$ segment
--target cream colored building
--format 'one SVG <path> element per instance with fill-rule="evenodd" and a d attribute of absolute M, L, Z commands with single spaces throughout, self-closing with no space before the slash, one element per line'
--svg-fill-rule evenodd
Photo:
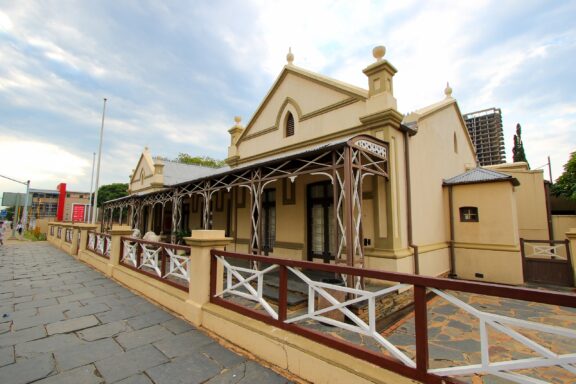
<path fill-rule="evenodd" d="M 121 219 L 144 232 L 151 230 L 175 242 L 179 231 L 203 228 L 224 229 L 234 240 L 231 251 L 256 253 L 291 259 L 341 263 L 369 268 L 436 276 L 452 275 L 461 278 L 515 284 L 523 283 L 519 240 L 521 236 L 548 239 L 547 217 L 542 195 L 532 193 L 544 188 L 540 173 L 505 165 L 489 170 L 478 169 L 475 151 L 451 88 L 447 85 L 443 98 L 436 103 L 405 115 L 398 111 L 394 90 L 395 67 L 384 58 L 384 47 L 376 47 L 373 53 L 375 61 L 362 70 L 366 76 L 367 90 L 297 67 L 290 52 L 287 57 L 287 63 L 245 127 L 238 116 L 229 131 L 231 136 L 226 167 L 218 169 L 173 163 L 154 158 L 146 148 L 130 178 L 130 196 L 106 203 L 106 212 L 121 209 Z M 479 171 L 481 182 L 458 182 Z M 537 216 L 523 206 L 533 206 Z"/>

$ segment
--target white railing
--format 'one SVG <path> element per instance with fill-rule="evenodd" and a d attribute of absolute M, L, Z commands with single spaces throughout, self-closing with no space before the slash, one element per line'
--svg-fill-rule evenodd
<path fill-rule="evenodd" d="M 142 270 L 148 270 L 159 278 L 164 279 L 174 277 L 189 282 L 190 276 L 189 253 L 191 248 L 172 244 L 146 241 L 124 237 L 122 240 L 123 254 L 120 262 Z M 179 252 L 184 252 L 184 254 L 179 254 Z"/>
<path fill-rule="evenodd" d="M 339 332 L 358 334 L 370 338 L 406 366 L 416 369 L 415 355 L 403 350 L 389 341 L 391 332 L 387 338 L 377 328 L 377 308 L 379 299 L 394 292 L 404 292 L 417 284 L 397 284 L 387 288 L 371 291 L 312 280 L 299 269 L 306 266 L 293 267 L 295 261 L 287 265 L 278 261 L 262 270 L 254 268 L 233 265 L 219 252 L 214 251 L 213 255 L 224 271 L 224 283 L 221 291 L 215 291 L 214 297 L 230 302 L 231 297 L 235 296 L 258 304 L 251 311 L 263 310 L 272 319 L 297 326 L 297 322 L 309 323 L 314 320 L 332 326 L 331 334 Z M 472 316 L 479 325 L 479 363 L 456 366 L 453 360 L 451 366 L 427 369 L 427 373 L 442 377 L 449 376 L 492 375 L 515 383 L 535 384 L 548 383 L 541 378 L 548 378 L 545 373 L 534 369 L 559 366 L 573 376 L 576 384 L 576 329 L 558 326 L 558 320 L 554 320 L 554 325 L 492 313 L 478 309 L 444 290 L 428 286 L 428 290 L 464 312 L 457 320 L 466 321 Z M 265 296 L 265 275 L 279 274 L 279 268 L 284 268 L 286 277 L 289 272 L 307 285 L 307 309 L 280 312 L 280 292 L 278 299 L 270 301 Z M 500 333 L 524 348 L 533 352 L 533 356 L 517 358 L 518 354 L 492 355 L 489 331 Z M 554 352 L 549 337 L 561 337 L 574 347 L 571 351 Z M 363 311 L 367 311 L 367 322 L 349 309 L 351 305 L 362 303 L 366 303 Z M 249 266 L 264 259 L 241 254 Z M 329 312 L 340 311 L 342 320 L 324 316 Z M 576 324 L 576 314 L 567 310 L 560 318 L 574 316 L 571 323 Z M 549 301 L 548 296 L 559 295 L 542 292 L 533 294 L 543 296 L 542 303 Z M 465 283 L 453 281 L 454 285 L 461 286 L 464 291 L 467 287 L 478 283 Z M 320 308 L 317 301 L 320 296 L 329 304 Z M 427 313 L 434 313 L 434 305 L 428 304 Z M 516 288 L 497 288 L 503 291 Z M 576 308 L 576 297 L 571 307 Z M 442 280 L 427 278 L 426 284 L 431 280 Z M 416 276 L 410 280 L 423 278 Z M 246 303 L 234 305 L 246 306 Z M 524 370 L 533 370 L 529 374 Z M 421 283 L 419 289 L 426 285 Z M 393 280 L 382 277 L 383 280 Z M 312 264 L 302 262 L 298 264 Z M 474 329 L 473 322 L 470 329 Z"/>
<path fill-rule="evenodd" d="M 70 243 L 72 243 L 73 233 L 73 229 L 71 228 L 66 228 L 65 233 L 65 242 Z"/>
<path fill-rule="evenodd" d="M 415 367 L 415 362 L 376 331 L 376 298 L 406 289 L 410 286 L 403 284 L 399 284 L 373 292 L 323 282 L 313 281 L 297 269 L 288 266 L 288 270 L 308 285 L 308 304 L 306 313 L 286 320 L 285 323 L 293 323 L 306 320 L 315 320 L 351 332 L 372 338 L 394 356 L 410 367 Z M 225 270 L 226 282 L 225 288 L 216 295 L 221 298 L 226 294 L 232 294 L 259 303 L 270 316 L 276 320 L 278 319 L 278 314 L 266 300 L 263 296 L 264 274 L 277 270 L 278 265 L 273 265 L 261 271 L 232 265 L 226 261 L 223 256 L 217 256 L 217 260 L 221 263 Z M 368 323 L 363 320 L 347 308 L 348 306 L 367 301 L 369 310 Z M 323 315 L 333 311 L 340 311 L 352 324 L 337 320 Z M 337 291 L 349 294 L 355 298 L 340 302 L 331 291 Z M 317 295 L 323 297 L 330 305 L 317 309 Z M 244 288 L 248 293 L 241 291 L 237 288 Z M 256 289 L 251 285 L 256 282 Z"/>
<path fill-rule="evenodd" d="M 111 236 L 103 233 L 99 233 L 91 231 L 88 234 L 88 239 L 87 248 L 97 254 L 106 258 L 110 258 L 111 248 Z"/>
<path fill-rule="evenodd" d="M 564 253 L 566 247 L 564 243 L 556 245 L 550 245 L 530 243 L 526 241 L 524 244 L 530 248 L 531 250 L 526 249 L 526 258 L 552 259 L 556 259 L 567 260 L 567 257 Z"/>
<path fill-rule="evenodd" d="M 547 347 L 528 337 L 526 333 L 520 333 L 517 329 L 537 331 L 541 333 L 560 336 L 574 341 L 574 347 L 576 351 L 576 330 L 534 322 L 486 312 L 477 309 L 450 294 L 431 287 L 431 291 L 462 310 L 478 319 L 480 326 L 480 341 L 481 363 L 445 368 L 432 369 L 428 372 L 443 376 L 450 375 L 491 374 L 517 383 L 534 384 L 547 382 L 513 371 L 534 368 L 559 366 L 573 374 L 576 381 L 576 368 L 571 364 L 576 364 L 576 353 L 556 354 Z M 490 343 L 488 335 L 489 325 L 492 330 L 502 333 L 541 356 L 531 358 L 491 361 L 490 354 Z"/>

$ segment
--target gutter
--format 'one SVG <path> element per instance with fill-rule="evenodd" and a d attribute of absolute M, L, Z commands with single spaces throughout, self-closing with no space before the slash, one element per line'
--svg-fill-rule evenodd
<path fill-rule="evenodd" d="M 418 127 L 416 122 L 406 124 L 400 124 L 400 129 L 404 134 L 404 144 L 405 166 L 405 174 L 407 206 L 407 228 L 408 246 L 413 249 L 414 259 L 414 274 L 418 276 L 420 271 L 419 258 L 419 251 L 418 247 L 413 240 L 413 228 L 411 188 L 410 158 L 409 141 L 409 136 L 414 136 L 417 132 Z"/>

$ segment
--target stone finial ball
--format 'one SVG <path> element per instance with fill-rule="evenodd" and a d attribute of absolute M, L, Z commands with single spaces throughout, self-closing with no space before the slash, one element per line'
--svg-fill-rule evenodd
<path fill-rule="evenodd" d="M 240 123 L 242 119 L 241 116 L 235 116 L 234 119 L 235 123 L 238 124 Z"/>
<path fill-rule="evenodd" d="M 384 56 L 386 52 L 386 48 L 383 46 L 376 46 L 375 48 L 374 46 L 372 53 L 373 53 L 373 57 L 377 59 L 377 60 L 381 60 Z"/>

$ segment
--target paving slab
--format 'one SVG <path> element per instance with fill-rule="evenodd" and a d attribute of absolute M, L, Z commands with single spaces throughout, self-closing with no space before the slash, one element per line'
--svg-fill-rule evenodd
<path fill-rule="evenodd" d="M 104 383 L 104 379 L 97 375 L 97 371 L 94 365 L 87 365 L 76 369 L 60 373 L 46 378 L 39 381 L 35 382 L 35 384 L 94 384 Z"/>
<path fill-rule="evenodd" d="M 145 371 L 150 368 L 169 362 L 167 357 L 151 345 L 146 345 L 139 348 L 133 349 L 118 355 L 113 356 L 95 363 L 98 370 L 102 376 L 106 381 L 111 383 Z"/>
<path fill-rule="evenodd" d="M 56 334 L 73 332 L 79 330 L 92 327 L 100 324 L 98 319 L 94 315 L 86 316 L 57 322 L 49 324 L 46 327 L 47 333 L 50 335 Z"/>
<path fill-rule="evenodd" d="M 82 330 L 77 333 L 79 337 L 87 341 L 92 341 L 100 339 L 107 338 L 114 336 L 123 332 L 131 331 L 131 329 L 125 321 L 121 320 L 118 321 Z"/>
<path fill-rule="evenodd" d="M 100 340 L 62 349 L 54 353 L 54 356 L 60 369 L 67 370 L 96 362 L 124 352 L 123 349 L 112 339 L 109 338 Z"/>
<path fill-rule="evenodd" d="M 52 353 L 61 349 L 79 345 L 85 343 L 85 342 L 72 334 L 59 334 L 36 340 L 18 344 L 15 347 L 16 355 L 19 357 L 30 357 L 46 353 Z"/>
<path fill-rule="evenodd" d="M 196 356 L 183 357 L 176 359 L 171 362 L 146 370 L 146 372 L 155 384 L 175 384 L 202 383 L 219 374 L 221 370 L 219 365 L 205 356 L 194 355 Z"/>
<path fill-rule="evenodd" d="M 247 359 L 226 349 L 195 327 L 134 293 L 46 243 L 27 243 L 0 248 L 0 345 L 0 384 L 37 383 L 47 384 L 60 383 L 111 383 L 134 384 L 191 383 L 222 378 L 220 382 L 227 382 L 231 370 L 241 369 L 244 377 L 250 377 L 253 383 L 274 383 L 275 372 L 256 364 L 250 370 L 259 371 L 258 375 L 247 375 Z"/>
<path fill-rule="evenodd" d="M 15 362 L 14 347 L 3 347 L 5 348 L 0 348 L 0 367 L 3 366 L 14 363 Z"/>
<path fill-rule="evenodd" d="M 46 377 L 54 370 L 54 361 L 51 355 L 43 355 L 35 358 L 22 360 L 10 365 L 0 368 L 0 383 L 21 384 L 29 383 Z"/>
<path fill-rule="evenodd" d="M 144 345 L 148 344 L 173 336 L 173 334 L 166 329 L 158 325 L 155 325 L 144 329 L 130 332 L 126 332 L 121 334 L 116 337 L 116 341 L 120 344 L 126 349 L 132 349 Z"/>
<path fill-rule="evenodd" d="M 154 346 L 164 353 L 167 356 L 171 358 L 184 356 L 203 351 L 206 345 L 215 344 L 215 341 L 200 331 L 193 330 L 182 334 L 174 335 L 167 337 L 160 341 L 154 343 Z"/>

